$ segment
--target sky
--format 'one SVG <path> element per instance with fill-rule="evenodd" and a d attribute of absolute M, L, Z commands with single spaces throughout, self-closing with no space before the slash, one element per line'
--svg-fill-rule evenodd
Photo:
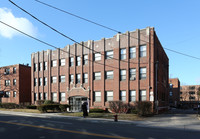
<path fill-rule="evenodd" d="M 200 20 L 199 16 L 200 10 L 200 0 L 122 0 L 73 0 L 39 0 L 41 1 L 77 15 L 114 29 L 121 31 L 123 33 L 127 31 L 133 31 L 137 29 L 142 29 L 148 27 L 154 27 L 157 35 L 163 47 L 189 55 L 200 58 L 200 46 L 199 42 L 200 38 Z M 60 31 L 64 34 L 72 38 L 78 42 L 90 40 L 99 40 L 103 38 L 111 38 L 117 33 L 95 25 L 48 7 L 39 3 L 34 0 L 14 0 L 12 1 L 41 20 Z M 31 65 L 31 53 L 49 49 L 53 49 L 24 35 L 19 33 L 8 27 L 0 23 L 0 67 L 17 64 L 27 64 Z M 6 0 L 1 0 L 0 5 L 0 20 L 32 36 L 49 43 L 57 47 L 62 48 L 69 44 L 73 44 L 73 42 L 54 32 L 31 17 Z M 169 59 L 169 78 L 179 78 L 181 85 L 200 85 L 200 60 L 187 57 L 164 49 Z"/>

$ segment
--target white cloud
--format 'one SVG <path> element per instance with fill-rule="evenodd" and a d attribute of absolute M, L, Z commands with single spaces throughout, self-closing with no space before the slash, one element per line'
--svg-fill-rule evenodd
<path fill-rule="evenodd" d="M 11 10 L 6 8 L 0 8 L 0 21 L 4 22 L 9 25 L 14 27 L 30 35 L 35 36 L 37 35 L 37 28 L 33 26 L 33 25 L 28 19 L 21 17 L 16 17 L 13 15 Z M 21 35 L 21 33 L 20 33 L 9 27 L 8 27 L 5 25 L 1 23 L 0 24 L 0 35 L 7 38 L 12 38 L 14 36 Z"/>

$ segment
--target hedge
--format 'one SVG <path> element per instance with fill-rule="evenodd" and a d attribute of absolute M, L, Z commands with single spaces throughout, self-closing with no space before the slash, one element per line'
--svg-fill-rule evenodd
<path fill-rule="evenodd" d="M 37 106 L 33 105 L 29 105 L 25 107 L 28 109 L 37 109 Z"/>
<path fill-rule="evenodd" d="M 54 112 L 58 112 L 63 111 L 63 112 L 67 110 L 65 109 L 69 107 L 69 105 L 64 104 L 66 105 L 58 104 L 42 104 L 44 105 L 37 106 L 37 109 L 42 112 L 47 112 L 48 110 L 52 110 Z"/>
<path fill-rule="evenodd" d="M 105 110 L 97 108 L 93 108 L 92 110 L 91 108 L 89 112 L 92 113 L 101 113 L 105 112 Z"/>
<path fill-rule="evenodd" d="M 14 103 L 1 103 L 0 106 L 2 108 L 8 109 L 12 109 L 19 108 L 19 105 Z"/>

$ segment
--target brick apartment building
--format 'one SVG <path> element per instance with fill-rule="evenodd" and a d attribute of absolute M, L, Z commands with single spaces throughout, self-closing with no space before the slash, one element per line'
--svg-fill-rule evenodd
<path fill-rule="evenodd" d="M 1 99 L 1 102 L 3 103 L 7 103 L 26 104 L 30 104 L 31 102 L 31 67 L 26 65 L 18 64 L 9 66 L 1 67 L 0 68 L 0 91 L 5 93 Z"/>
<path fill-rule="evenodd" d="M 200 85 L 189 85 L 185 86 L 181 86 L 180 93 L 180 101 L 182 105 L 187 105 L 191 107 L 196 107 L 198 103 L 199 99 L 199 97 L 197 93 L 200 87 Z"/>
<path fill-rule="evenodd" d="M 169 93 L 169 105 L 175 107 L 177 107 L 180 103 L 180 82 L 178 78 L 172 78 L 170 79 L 169 80 L 169 90 L 170 88 Z"/>
<path fill-rule="evenodd" d="M 109 101 L 116 100 L 121 100 L 127 103 L 133 104 L 137 101 L 152 101 L 154 106 L 156 98 L 158 98 L 158 108 L 160 109 L 168 107 L 168 98 L 169 94 L 168 79 L 168 58 L 153 28 L 147 27 L 147 28 L 131 32 L 127 32 L 124 34 L 118 34 L 110 38 L 106 38 L 96 41 L 81 42 L 81 45 L 79 44 L 68 45 L 62 49 L 42 51 L 40 52 L 32 53 L 31 59 L 32 63 L 31 69 L 32 103 L 35 104 L 37 100 L 53 100 L 53 101 L 71 105 L 72 111 L 79 111 L 81 108 L 81 103 L 86 100 L 91 108 L 97 107 L 106 108 L 109 106 Z"/>

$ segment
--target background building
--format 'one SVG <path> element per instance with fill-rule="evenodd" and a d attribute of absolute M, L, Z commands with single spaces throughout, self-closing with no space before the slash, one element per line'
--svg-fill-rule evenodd
<path fill-rule="evenodd" d="M 178 78 L 172 78 L 174 79 L 169 79 L 169 88 L 170 86 L 169 95 L 169 105 L 173 107 L 177 107 L 180 103 L 180 82 Z"/>
<path fill-rule="evenodd" d="M 152 101 L 155 109 L 162 109 L 168 107 L 168 96 L 169 92 L 168 85 L 168 58 L 159 41 L 153 28 L 147 28 L 140 30 L 139 29 L 133 32 L 127 32 L 124 34 L 118 34 L 111 38 L 94 41 L 81 42 L 81 45 L 77 44 L 69 45 L 62 49 L 42 51 L 43 52 L 32 53 L 31 59 L 32 63 L 31 78 L 32 76 L 32 103 L 35 104 L 37 100 L 52 100 L 57 102 L 70 104 L 73 111 L 79 111 L 82 101 L 87 101 L 91 108 L 96 107 L 107 108 L 109 105 L 108 101 L 117 100 L 121 100 L 127 103 L 133 104 L 137 101 Z M 157 105 L 154 105 L 155 100 Z"/>
<path fill-rule="evenodd" d="M 197 107 L 198 102 L 199 98 L 198 94 L 197 93 L 200 88 L 200 85 L 189 85 L 185 86 L 181 86 L 180 95 L 180 101 L 182 105 L 188 105 L 190 107 Z"/>
<path fill-rule="evenodd" d="M 25 104 L 30 104 L 31 102 L 31 67 L 30 67 L 26 65 L 16 64 L 17 65 L 13 65 L 4 67 L 0 67 L 0 91 L 4 91 L 4 95 L 1 99 L 2 103 L 8 103 Z"/>

